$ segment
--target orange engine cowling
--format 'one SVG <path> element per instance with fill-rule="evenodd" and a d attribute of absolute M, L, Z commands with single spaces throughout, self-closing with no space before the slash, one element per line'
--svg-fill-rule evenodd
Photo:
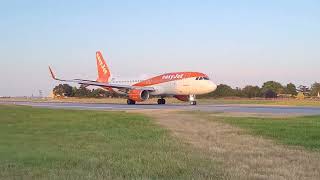
<path fill-rule="evenodd" d="M 182 101 L 186 101 L 184 102 L 189 101 L 189 96 L 187 95 L 175 95 L 174 97 L 179 100 Z"/>
<path fill-rule="evenodd" d="M 134 101 L 141 102 L 147 100 L 149 97 L 149 91 L 145 90 L 141 90 L 133 89 L 134 90 L 130 90 L 128 94 L 129 99 L 133 100 Z"/>

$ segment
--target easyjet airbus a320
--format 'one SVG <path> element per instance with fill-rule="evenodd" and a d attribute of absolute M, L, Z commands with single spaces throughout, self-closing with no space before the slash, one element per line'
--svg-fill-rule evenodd
<path fill-rule="evenodd" d="M 191 105 L 196 105 L 196 95 L 205 94 L 214 91 L 217 87 L 209 78 L 206 74 L 198 72 L 178 72 L 168 73 L 153 77 L 148 79 L 142 80 L 136 80 L 118 81 L 110 78 L 111 74 L 109 68 L 104 59 L 101 52 L 96 52 L 96 57 L 98 73 L 98 77 L 96 81 L 77 79 L 67 80 L 56 78 L 53 72 L 49 66 L 49 68 L 52 78 L 59 81 L 76 83 L 88 86 L 91 85 L 100 87 L 110 91 L 114 91 L 114 92 L 127 95 L 127 104 L 134 104 L 137 102 L 142 102 L 146 100 L 151 96 L 155 96 L 162 97 L 156 101 L 160 104 L 165 104 L 166 102 L 164 98 L 167 97 L 174 97 L 182 101 L 190 102 Z"/>

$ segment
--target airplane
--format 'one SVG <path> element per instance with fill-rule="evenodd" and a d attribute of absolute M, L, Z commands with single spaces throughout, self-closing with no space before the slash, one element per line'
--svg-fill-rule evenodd
<path fill-rule="evenodd" d="M 206 74 L 199 72 L 174 72 L 162 74 L 148 79 L 140 80 L 119 80 L 111 79 L 111 73 L 108 66 L 105 61 L 100 51 L 96 51 L 96 59 L 98 75 L 97 80 L 93 81 L 92 80 L 76 79 L 66 80 L 57 78 L 49 65 L 49 69 L 51 76 L 54 80 L 65 82 L 76 83 L 87 86 L 97 86 L 109 91 L 115 92 L 121 94 L 127 95 L 127 104 L 130 105 L 134 104 L 137 102 L 142 102 L 147 100 L 152 96 L 160 97 L 157 102 L 159 104 L 166 104 L 165 97 L 173 97 L 181 101 L 190 102 L 191 105 L 196 105 L 196 95 L 206 94 L 211 92 L 215 90 L 218 86 L 213 82 L 212 82 Z"/>

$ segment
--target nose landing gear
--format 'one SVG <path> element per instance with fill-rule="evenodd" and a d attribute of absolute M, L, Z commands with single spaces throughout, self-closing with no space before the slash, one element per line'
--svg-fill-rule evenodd
<path fill-rule="evenodd" d="M 196 98 L 196 96 L 194 95 L 189 95 L 189 99 L 190 105 L 197 105 Z"/>

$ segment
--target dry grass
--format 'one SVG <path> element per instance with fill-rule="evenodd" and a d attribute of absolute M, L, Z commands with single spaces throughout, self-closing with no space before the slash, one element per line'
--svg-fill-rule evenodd
<path fill-rule="evenodd" d="M 189 114 L 174 113 L 159 111 L 147 111 L 146 113 L 156 119 L 159 124 L 169 129 L 173 135 L 181 139 L 185 142 L 191 144 L 207 153 L 213 159 L 222 162 L 227 179 L 320 179 L 320 156 L 319 152 L 310 152 L 302 148 L 294 147 L 287 147 L 283 145 L 276 144 L 275 142 L 259 137 L 249 135 L 243 130 L 218 121 L 209 121 L 203 118 Z"/>

